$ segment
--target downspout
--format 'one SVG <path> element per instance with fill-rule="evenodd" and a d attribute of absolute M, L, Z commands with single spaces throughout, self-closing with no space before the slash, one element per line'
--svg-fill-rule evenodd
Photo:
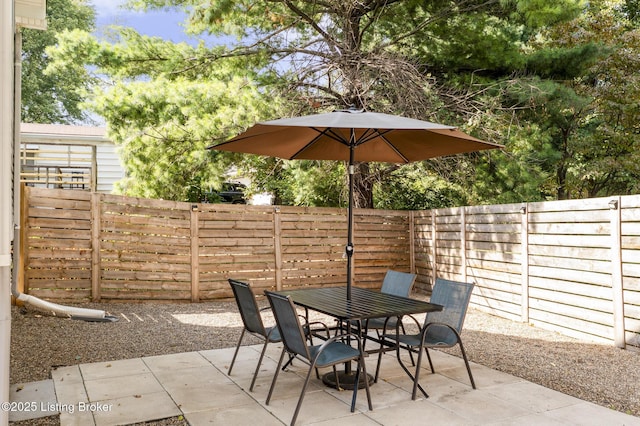
<path fill-rule="evenodd" d="M 13 70 L 11 66 L 14 30 L 14 1 L 0 1 L 0 8 L 0 211 L 0 356 L 0 403 L 9 402 L 10 377 L 11 305 L 11 295 L 10 291 L 11 281 L 11 179 L 12 138 L 13 106 Z M 0 425 L 7 425 L 9 411 L 0 409 Z"/>
<path fill-rule="evenodd" d="M 13 138 L 14 142 L 13 151 L 13 227 L 14 231 L 13 240 L 13 271 L 11 293 L 18 301 L 31 305 L 41 310 L 55 313 L 56 315 L 69 316 L 75 319 L 99 321 L 112 321 L 114 317 L 106 316 L 104 311 L 84 308 L 70 307 L 48 302 L 33 296 L 22 293 L 18 290 L 18 283 L 20 271 L 20 266 L 21 243 L 20 239 L 21 229 L 21 190 L 20 181 L 21 163 L 20 158 L 21 152 L 20 135 L 21 111 L 21 85 L 22 63 L 22 34 L 19 26 L 15 30 L 14 47 L 14 129 Z"/>

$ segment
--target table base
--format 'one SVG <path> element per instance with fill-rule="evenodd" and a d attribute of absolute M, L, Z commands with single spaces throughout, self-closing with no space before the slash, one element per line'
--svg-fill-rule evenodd
<path fill-rule="evenodd" d="M 347 373 L 343 371 L 338 371 L 338 379 L 339 385 L 341 389 L 350 390 L 354 389 L 356 375 L 355 372 Z M 332 371 L 322 376 L 322 380 L 325 385 L 333 388 L 337 388 L 337 385 L 335 375 Z M 365 375 L 361 374 L 358 383 L 358 389 L 365 389 Z M 366 375 L 370 387 L 373 384 L 374 380 L 373 376 L 369 374 Z"/>

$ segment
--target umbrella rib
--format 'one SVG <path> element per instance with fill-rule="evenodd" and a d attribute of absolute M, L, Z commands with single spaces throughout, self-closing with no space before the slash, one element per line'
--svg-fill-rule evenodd
<path fill-rule="evenodd" d="M 394 145 L 386 138 L 384 134 L 380 134 L 381 139 L 384 140 L 387 145 L 403 159 L 405 163 L 409 163 L 410 162 L 408 158 L 401 152 L 397 149 L 395 145 Z"/>
<path fill-rule="evenodd" d="M 289 159 L 294 159 L 308 148 L 318 141 L 321 137 L 325 135 L 339 142 L 348 146 L 348 142 L 347 142 L 337 134 L 331 128 L 327 128 L 323 130 L 313 127 L 309 128 L 319 133 L 313 139 L 306 144 L 300 149 L 292 155 Z"/>
<path fill-rule="evenodd" d="M 368 129 L 358 140 L 355 145 L 361 145 L 366 143 L 369 141 L 379 137 L 406 163 L 410 162 L 408 158 L 404 155 L 385 137 L 385 134 L 390 132 L 392 130 L 389 129 L 382 131 L 378 129 Z"/>

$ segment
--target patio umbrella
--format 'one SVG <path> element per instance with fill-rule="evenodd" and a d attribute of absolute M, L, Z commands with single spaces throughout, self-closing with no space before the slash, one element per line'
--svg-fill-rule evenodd
<path fill-rule="evenodd" d="M 349 181 L 347 255 L 347 298 L 351 300 L 351 266 L 353 251 L 353 178 L 355 162 L 371 162 L 406 163 L 443 156 L 503 147 L 501 145 L 483 141 L 468 135 L 453 127 L 404 117 L 353 109 L 328 113 L 280 119 L 258 123 L 230 140 L 210 147 L 215 150 L 255 154 L 286 159 L 335 160 L 348 161 Z"/>

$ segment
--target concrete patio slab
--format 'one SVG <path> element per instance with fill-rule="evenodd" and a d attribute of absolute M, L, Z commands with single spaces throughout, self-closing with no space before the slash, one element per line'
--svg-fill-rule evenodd
<path fill-rule="evenodd" d="M 581 426 L 612 425 L 635 425 L 639 424 L 640 418 L 636 417 L 632 417 L 620 412 L 588 402 L 578 400 L 576 404 L 569 405 L 561 408 L 544 412 L 544 415 L 567 424 L 579 419 Z"/>
<path fill-rule="evenodd" d="M 59 412 L 53 380 L 40 381 L 10 386 L 10 400 L 14 405 L 14 409 L 9 410 L 9 421 L 15 421 L 26 420 L 55 415 Z"/>
<path fill-rule="evenodd" d="M 85 381 L 85 387 L 90 401 L 97 401 L 108 400 L 131 396 L 160 392 L 165 390 L 162 386 L 151 372 L 136 374 L 125 376 L 105 378 Z"/>
<path fill-rule="evenodd" d="M 91 411 L 95 420 L 95 426 L 107 426 L 128 424 L 141 422 L 153 419 L 159 419 L 177 416 L 182 414 L 181 410 L 177 407 L 170 395 L 162 391 L 160 392 L 151 393 L 129 396 L 108 400 L 96 401 L 89 410 L 81 410 L 80 414 L 87 411 Z"/>
<path fill-rule="evenodd" d="M 156 373 L 159 372 L 169 370 L 180 370 L 188 368 L 204 368 L 212 366 L 210 362 L 200 354 L 196 352 L 189 352 L 187 353 L 180 353 L 167 355 L 147 357 L 143 359 L 144 363 L 148 368 Z"/>
<path fill-rule="evenodd" d="M 139 358 L 135 359 L 131 359 L 106 362 L 101 362 L 85 364 L 81 364 L 80 368 L 83 380 L 93 380 L 116 377 L 128 376 L 150 372 L 145 363 Z"/>
<path fill-rule="evenodd" d="M 250 423 L 259 418 L 259 426 L 282 426 L 282 422 L 276 417 L 267 412 L 259 406 L 254 403 L 249 403 L 251 404 L 221 409 L 214 409 L 203 411 L 188 413 L 184 416 L 191 426 L 231 425 L 241 425 Z"/>
<path fill-rule="evenodd" d="M 185 353 L 58 368 L 52 372 L 53 403 L 60 407 L 60 425 L 91 425 L 104 426 L 138 423 L 182 415 L 190 425 L 220 424 L 239 425 L 253 425 L 258 418 L 261 425 L 290 424 L 308 365 L 296 360 L 291 367 L 280 373 L 271 402 L 268 406 L 264 403 L 282 346 L 270 344 L 253 393 L 248 390 L 262 345 L 242 347 L 231 377 L 226 374 L 235 348 Z M 589 403 L 477 364 L 471 366 L 478 388 L 472 389 L 462 359 L 445 353 L 432 351 L 436 373 L 432 374 L 428 366 L 421 370 L 420 382 L 429 394 L 427 399 L 420 393 L 415 401 L 411 400 L 412 382 L 400 367 L 393 353 L 383 355 L 380 381 L 371 387 L 374 410 L 368 410 L 364 389 L 359 391 L 355 412 L 350 412 L 351 392 L 327 388 L 314 375 L 301 408 L 297 424 L 366 426 L 375 425 L 528 425 L 640 425 L 640 418 Z M 51 393 L 38 390 L 37 394 L 22 394 L 35 401 L 52 401 Z M 373 355 L 366 360 L 368 372 L 374 375 L 377 357 Z M 22 385 L 21 392 L 31 386 L 41 389 L 51 384 L 39 383 Z"/>

